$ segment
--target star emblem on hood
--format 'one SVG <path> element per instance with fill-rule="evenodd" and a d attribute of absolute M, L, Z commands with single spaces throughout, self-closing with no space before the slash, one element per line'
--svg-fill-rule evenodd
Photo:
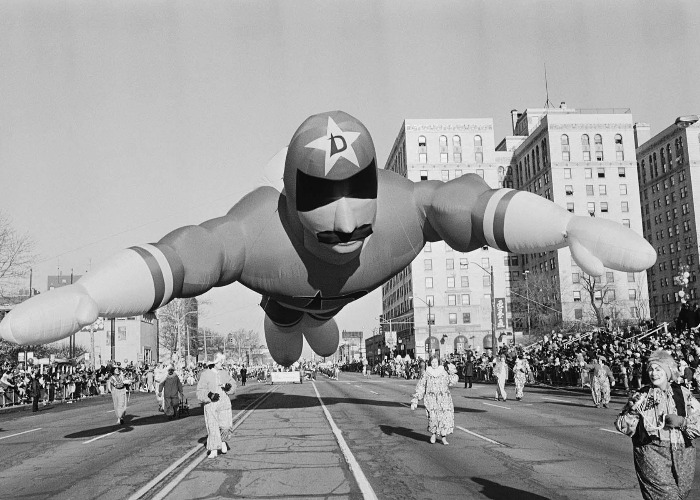
<path fill-rule="evenodd" d="M 355 152 L 352 145 L 360 135 L 360 132 L 343 131 L 334 121 L 331 117 L 328 117 L 327 134 L 309 143 L 305 147 L 321 150 L 325 152 L 325 156 L 324 175 L 327 175 L 340 158 L 344 158 L 359 168 L 360 166 Z"/>

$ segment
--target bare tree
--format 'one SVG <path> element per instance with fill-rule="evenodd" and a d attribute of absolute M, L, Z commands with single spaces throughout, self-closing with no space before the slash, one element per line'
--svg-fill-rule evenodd
<path fill-rule="evenodd" d="M 0 211 L 0 299 L 7 299 L 8 297 L 15 296 L 19 285 L 19 280 L 25 278 L 31 267 L 32 263 L 35 259 L 34 250 L 34 243 L 28 234 L 21 234 L 13 227 L 9 218 Z"/>
<path fill-rule="evenodd" d="M 240 363 L 250 358 L 250 349 L 257 348 L 260 343 L 258 331 L 241 329 L 229 334 L 226 343 L 232 347 L 234 355 L 234 359 L 238 359 Z"/>
<path fill-rule="evenodd" d="M 521 279 L 511 282 L 511 312 L 515 322 L 521 330 L 528 331 L 528 318 L 531 337 L 539 337 L 552 331 L 561 321 L 560 302 L 558 288 L 551 278 L 542 273 L 529 273 L 527 280 Z"/>
<path fill-rule="evenodd" d="M 604 326 L 604 316 L 605 318 L 604 306 L 607 305 L 612 308 L 616 308 L 615 299 L 611 297 L 614 292 L 614 288 L 613 284 L 607 282 L 603 285 L 600 277 L 596 277 L 581 273 L 580 282 L 583 290 L 586 294 L 588 299 L 588 303 L 595 319 L 598 327 Z"/>
<path fill-rule="evenodd" d="M 159 343 L 162 348 L 168 351 L 172 354 L 176 353 L 180 356 L 186 356 L 189 347 L 190 355 L 193 355 L 193 350 L 192 339 L 197 337 L 198 327 L 199 302 L 194 298 L 189 298 L 185 299 L 175 299 L 155 312 L 159 321 Z M 190 344 L 186 344 L 189 338 Z M 194 350 L 195 355 L 198 351 Z"/>

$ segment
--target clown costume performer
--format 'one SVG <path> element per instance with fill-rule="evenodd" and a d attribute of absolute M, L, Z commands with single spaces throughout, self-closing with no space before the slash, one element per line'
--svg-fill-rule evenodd
<path fill-rule="evenodd" d="M 416 390 L 411 402 L 411 409 L 416 410 L 419 399 L 423 399 L 428 419 L 428 430 L 431 434 L 430 442 L 435 444 L 438 433 L 444 445 L 448 444 L 446 436 L 452 433 L 454 428 L 454 404 L 448 387 L 456 384 L 458 380 L 456 366 L 449 364 L 449 373 L 439 364 L 438 357 L 431 357 L 430 366 L 426 369 L 416 385 Z"/>
<path fill-rule="evenodd" d="M 519 355 L 516 361 L 513 369 L 514 373 L 515 391 L 515 396 L 518 401 L 522 400 L 524 387 L 526 383 L 528 374 L 530 370 L 528 362 L 524 359 L 522 355 Z"/>
<path fill-rule="evenodd" d="M 600 407 L 607 408 L 610 401 L 611 387 L 615 385 L 614 377 L 610 368 L 605 363 L 607 358 L 600 356 L 596 363 L 586 365 L 590 375 L 590 383 L 592 399 L 595 407 L 600 408 Z"/>
<path fill-rule="evenodd" d="M 231 402 L 228 395 L 235 393 L 236 384 L 228 372 L 222 367 L 226 357 L 221 353 L 217 353 L 214 361 L 209 364 L 208 368 L 202 372 L 197 386 L 197 397 L 204 405 L 204 416 L 208 435 L 207 442 L 208 458 L 216 458 L 220 450 L 222 454 L 226 454 L 229 448 L 227 441 L 230 436 L 232 425 L 232 417 Z"/>
<path fill-rule="evenodd" d="M 658 350 L 649 355 L 648 370 L 651 383 L 632 396 L 615 421 L 616 429 L 632 438 L 634 463 L 643 499 L 688 499 L 691 489 L 695 470 L 696 454 L 693 441 L 700 433 L 700 404 L 686 387 L 674 383 L 679 375 L 677 363 L 667 351 Z"/>

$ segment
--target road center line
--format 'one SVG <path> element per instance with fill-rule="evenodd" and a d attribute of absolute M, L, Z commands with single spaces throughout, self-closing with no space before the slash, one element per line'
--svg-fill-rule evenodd
<path fill-rule="evenodd" d="M 368 500 L 377 500 L 377 497 L 369 482 L 360 467 L 344 439 L 340 430 L 336 425 L 332 417 L 326 407 L 316 387 L 315 383 L 312 383 L 314 390 L 338 443 L 353 474 L 363 495 L 363 499 Z"/>
<path fill-rule="evenodd" d="M 478 438 L 497 445 L 504 446 L 506 446 L 499 442 L 498 442 L 486 437 L 468 430 L 460 426 L 454 426 L 457 428 L 463 431 L 464 432 L 474 436 Z"/>
<path fill-rule="evenodd" d="M 616 430 L 612 430 L 603 428 L 599 428 L 599 430 L 615 434 L 625 437 L 627 437 L 625 434 L 621 433 Z"/>
<path fill-rule="evenodd" d="M 371 391 L 368 392 L 378 395 L 380 393 L 378 393 L 374 391 L 369 390 Z"/>
<path fill-rule="evenodd" d="M 42 428 L 37 428 L 35 429 L 29 430 L 21 432 L 14 434 L 8 436 L 0 437 L 0 440 L 6 439 L 24 434 L 40 430 Z"/>
<path fill-rule="evenodd" d="M 98 436 L 90 440 L 83 442 L 83 444 L 87 444 L 91 443 L 95 441 L 111 435 L 120 431 L 115 431 L 99 436 Z"/>
<path fill-rule="evenodd" d="M 569 400 L 565 400 L 557 398 L 552 398 L 544 397 L 541 399 L 554 401 L 561 402 L 571 403 L 573 402 Z"/>
<path fill-rule="evenodd" d="M 484 405 L 486 405 L 501 408 L 509 410 L 512 410 L 510 409 L 512 408 L 494 404 L 483 402 Z"/>

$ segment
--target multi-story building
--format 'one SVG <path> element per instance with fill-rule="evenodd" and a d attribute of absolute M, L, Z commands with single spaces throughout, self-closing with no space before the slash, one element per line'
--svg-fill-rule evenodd
<path fill-rule="evenodd" d="M 643 234 L 635 146 L 634 124 L 630 110 L 578 110 L 567 108 L 563 102 L 559 108 L 526 109 L 523 113 L 512 112 L 514 136 L 506 138 L 498 148 L 503 151 L 507 142 L 514 146 L 511 172 L 513 187 L 539 195 L 580 216 L 600 217 L 616 221 Z M 592 280 L 572 261 L 570 250 L 566 247 L 555 251 L 523 255 L 520 264 L 522 271 L 529 274 L 531 282 L 545 283 L 549 289 L 547 301 L 552 308 L 560 311 L 563 321 L 577 320 L 596 325 L 607 315 L 615 321 L 628 320 L 637 321 L 648 316 L 648 299 L 646 273 L 626 273 L 607 269 L 603 277 Z M 518 146 L 517 136 L 524 137 Z"/>
<path fill-rule="evenodd" d="M 676 122 L 649 139 L 649 129 L 647 124 L 637 124 L 637 150 L 638 176 L 642 197 L 642 219 L 645 237 L 657 251 L 657 263 L 647 271 L 651 317 L 660 321 L 673 321 L 677 317 L 681 299 L 695 303 L 698 298 L 697 276 L 698 272 L 698 229 L 700 223 L 698 206 L 693 202 L 700 193 L 700 124 L 696 115 L 677 118 Z M 687 287 L 673 280 L 682 272 L 689 272 Z"/>
<path fill-rule="evenodd" d="M 506 253 L 487 247 L 467 254 L 455 251 L 442 241 L 427 243 L 413 263 L 383 285 L 383 329 L 395 333 L 398 354 L 426 358 L 429 352 L 437 352 L 442 355 L 462 352 L 468 348 L 491 348 L 493 302 L 491 292 L 491 274 L 493 268 L 495 298 L 499 299 L 496 305 L 500 307 L 505 301 L 510 259 Z M 495 152 L 493 119 L 406 119 L 402 125 L 386 163 L 385 167 L 415 182 L 431 180 L 445 182 L 466 174 L 480 175 L 493 189 L 503 185 L 510 162 L 510 152 Z M 509 332 L 509 315 L 505 306 L 505 316 L 497 319 L 497 341 Z"/>

